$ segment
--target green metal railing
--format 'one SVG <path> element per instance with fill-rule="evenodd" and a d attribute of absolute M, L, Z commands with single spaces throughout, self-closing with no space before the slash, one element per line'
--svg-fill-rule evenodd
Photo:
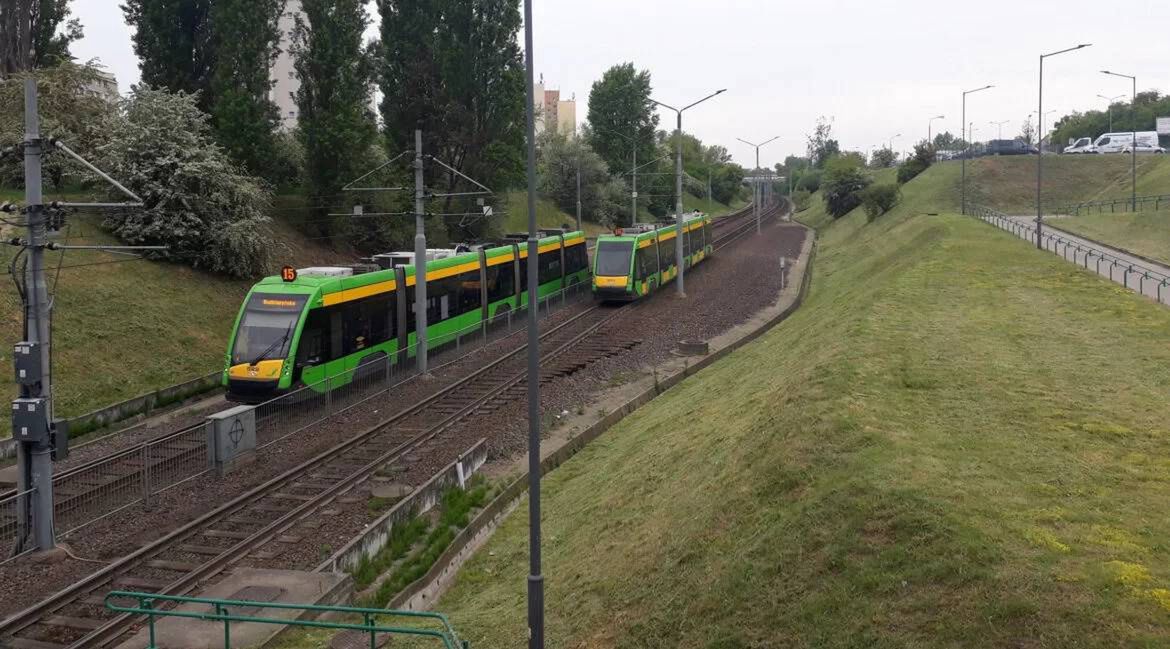
<path fill-rule="evenodd" d="M 430 637 L 441 641 L 446 649 L 468 649 L 468 643 L 460 640 L 446 617 L 439 613 L 317 605 L 310 605 L 187 597 L 124 591 L 112 591 L 104 599 L 105 607 L 112 611 L 146 616 L 149 633 L 148 649 L 157 649 L 155 625 L 158 617 L 178 617 L 209 621 L 222 621 L 224 625 L 224 649 L 231 649 L 231 622 L 237 622 L 368 632 L 370 649 L 376 649 L 378 633 Z M 334 622 L 232 615 L 231 608 L 280 609 L 361 616 L 363 623 Z M 441 630 L 421 628 L 381 626 L 374 623 L 378 617 L 395 617 L 429 621 L 441 626 Z M 181 604 L 201 604 L 211 606 L 211 612 L 186 611 L 156 608 L 157 604 L 166 602 Z M 121 606 L 114 603 L 115 598 L 137 600 L 134 606 Z"/>

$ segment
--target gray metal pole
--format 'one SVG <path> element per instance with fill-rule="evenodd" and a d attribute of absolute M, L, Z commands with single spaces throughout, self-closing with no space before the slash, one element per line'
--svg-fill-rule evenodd
<path fill-rule="evenodd" d="M 580 143 L 576 142 L 577 149 L 576 170 L 576 227 L 578 231 L 582 231 L 582 212 L 581 189 L 581 170 L 580 147 Z"/>
<path fill-rule="evenodd" d="M 762 194 L 758 176 L 760 168 L 759 159 L 759 146 L 755 146 L 755 170 L 753 174 L 755 182 L 754 183 L 756 190 L 754 194 L 754 212 L 758 235 L 761 231 L 761 210 L 760 205 Z"/>
<path fill-rule="evenodd" d="M 1041 55 L 1039 61 L 1038 121 L 1037 140 L 1037 173 L 1036 196 L 1036 245 L 1038 249 L 1042 249 L 1042 204 L 1041 200 L 1043 151 L 1042 147 L 1043 129 L 1043 65 L 1045 56 Z"/>
<path fill-rule="evenodd" d="M 966 216 L 966 159 L 970 149 L 970 145 L 964 133 L 963 142 L 964 140 L 964 150 L 961 154 L 961 214 Z M 965 131 L 966 124 L 965 111 L 965 105 L 967 92 L 962 92 L 961 131 Z"/>
<path fill-rule="evenodd" d="M 52 421 L 52 403 L 50 353 L 50 305 L 44 273 L 44 246 L 47 233 L 43 201 L 41 164 L 42 148 L 38 110 L 36 79 L 26 78 L 24 88 L 26 133 L 25 137 L 24 156 L 29 262 L 26 277 L 27 298 L 26 316 L 27 342 L 38 343 L 41 356 L 42 378 L 39 384 L 22 388 L 23 396 L 45 399 L 45 407 L 42 414 L 47 424 Z M 48 439 L 23 445 L 27 464 L 21 467 L 26 472 L 21 484 L 36 488 L 32 505 L 33 539 L 38 550 L 47 551 L 55 548 L 54 529 L 51 448 Z"/>
<path fill-rule="evenodd" d="M 426 265 L 425 209 L 424 205 L 425 193 L 423 175 L 422 129 L 415 129 L 415 142 L 416 154 L 414 162 L 415 176 L 415 202 L 416 234 L 414 239 L 415 290 L 416 356 L 419 372 L 424 374 L 428 373 L 427 352 L 427 320 Z"/>
<path fill-rule="evenodd" d="M 538 279 L 538 247 L 536 213 L 536 160 L 534 104 L 534 74 L 532 8 L 532 0 L 524 0 L 525 51 L 526 67 L 527 202 L 529 234 L 527 244 L 529 254 L 527 266 L 528 305 L 527 392 L 528 401 L 529 541 L 530 563 L 527 581 L 529 649 L 544 649 L 544 580 L 541 570 L 540 449 L 539 350 L 539 325 L 534 297 Z"/>
<path fill-rule="evenodd" d="M 1137 124 L 1136 101 L 1136 76 L 1132 77 L 1133 86 L 1133 90 L 1131 106 L 1131 126 L 1133 130 L 1131 149 L 1131 178 L 1132 190 L 1131 194 L 1132 202 L 1131 211 L 1136 213 L 1136 154 L 1137 150 L 1136 131 Z"/>
<path fill-rule="evenodd" d="M 635 226 L 637 223 L 638 218 L 637 211 L 637 156 L 636 142 L 635 141 L 633 152 L 632 190 L 632 214 L 631 223 Z"/>
<path fill-rule="evenodd" d="M 677 110 L 676 151 L 676 222 L 677 226 L 676 247 L 677 278 L 676 289 L 678 297 L 685 297 L 684 278 L 684 254 L 683 250 L 684 226 L 682 190 L 682 110 Z"/>
<path fill-rule="evenodd" d="M 708 195 L 708 214 L 712 213 L 712 192 L 711 169 L 708 165 L 708 181 L 707 185 Z"/>

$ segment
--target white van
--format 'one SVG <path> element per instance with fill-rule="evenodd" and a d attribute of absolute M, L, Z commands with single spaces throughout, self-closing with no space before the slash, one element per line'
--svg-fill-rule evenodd
<path fill-rule="evenodd" d="M 1099 137 L 1092 145 L 1096 153 L 1122 153 L 1134 140 L 1135 133 L 1130 132 L 1122 132 L 1118 133 L 1107 133 Z M 1149 147 L 1153 148 L 1158 147 L 1158 134 L 1154 131 L 1136 132 L 1136 138 L 1139 148 Z"/>
<path fill-rule="evenodd" d="M 1092 139 L 1088 137 L 1082 137 L 1077 139 L 1068 146 L 1063 149 L 1063 153 L 1068 154 L 1085 154 L 1094 152 L 1092 141 Z"/>

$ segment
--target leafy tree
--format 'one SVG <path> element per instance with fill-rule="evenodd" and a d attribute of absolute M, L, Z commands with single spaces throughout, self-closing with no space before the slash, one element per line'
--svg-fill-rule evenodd
<path fill-rule="evenodd" d="M 829 160 L 840 153 L 839 143 L 831 137 L 832 129 L 832 120 L 821 116 L 818 120 L 813 133 L 807 136 L 808 142 L 808 156 L 815 168 L 823 169 Z"/>
<path fill-rule="evenodd" d="M 914 150 L 914 154 L 909 158 L 898 168 L 897 175 L 897 180 L 899 184 L 903 184 L 911 180 L 934 163 L 936 152 L 934 148 L 930 143 L 924 141 L 915 145 Z"/>
<path fill-rule="evenodd" d="M 873 168 L 885 168 L 895 166 L 898 155 L 891 149 L 887 147 L 883 147 L 874 151 L 870 163 Z"/>
<path fill-rule="evenodd" d="M 828 212 L 835 218 L 839 218 L 847 214 L 861 204 L 860 192 L 872 182 L 865 174 L 860 163 L 856 159 L 838 157 L 832 159 L 827 163 L 822 183 L 822 194 Z"/>
<path fill-rule="evenodd" d="M 380 44 L 376 51 L 376 72 L 383 94 L 380 110 L 385 128 L 387 146 L 391 156 L 414 147 L 414 130 L 421 127 L 424 135 L 423 150 L 493 190 L 519 184 L 523 178 L 525 85 L 522 58 L 517 38 L 521 22 L 518 0 L 377 0 L 381 15 Z M 467 237 L 482 233 L 482 222 L 458 218 L 447 224 Z M 443 172 L 430 181 L 453 191 L 467 183 L 455 172 Z M 455 198 L 447 198 L 443 212 L 455 212 Z"/>
<path fill-rule="evenodd" d="M 205 112 L 210 112 L 212 104 L 211 84 L 215 59 L 215 41 L 212 29 L 212 0 L 125 0 L 121 6 L 126 23 L 134 28 L 133 44 L 135 53 L 140 58 L 141 80 L 145 85 L 190 93 L 199 92 L 198 103 Z"/>
<path fill-rule="evenodd" d="M 92 92 L 87 89 L 97 78 L 99 68 L 92 65 L 80 65 L 67 62 L 56 66 L 36 71 L 42 132 L 59 139 L 84 155 L 90 155 L 105 137 L 100 126 L 117 107 Z M 13 145 L 24 140 L 23 79 L 33 73 L 18 73 L 0 82 L 0 148 Z M 76 164 L 63 158 L 63 154 L 51 154 L 44 158 L 44 171 L 46 179 L 58 188 L 64 180 L 82 172 Z M 0 185 L 17 186 L 23 182 L 23 161 L 18 157 L 9 156 L 0 161 Z"/>
<path fill-rule="evenodd" d="M 1032 124 L 1031 115 L 1022 123 L 1021 131 L 1018 137 L 1028 145 L 1031 146 L 1036 143 L 1036 127 Z"/>
<path fill-rule="evenodd" d="M 133 245 L 168 245 L 169 249 L 153 256 L 180 262 L 211 271 L 246 278 L 266 272 L 269 245 L 263 227 L 271 195 L 235 165 L 216 142 L 206 114 L 199 110 L 195 95 L 138 87 L 130 97 L 121 102 L 121 112 L 109 115 L 101 126 L 107 141 L 97 149 L 95 163 L 144 199 L 145 208 L 109 214 L 104 223 L 120 240 Z"/>
<path fill-rule="evenodd" d="M 582 212 L 583 218 L 608 225 L 628 225 L 631 221 L 625 199 L 627 191 L 622 183 L 616 181 L 611 177 L 604 161 L 587 143 L 578 138 L 571 138 L 554 130 L 545 130 L 538 141 L 538 168 L 541 194 L 551 199 L 564 211 L 571 214 L 575 213 L 577 194 L 577 168 L 580 167 Z M 611 185 L 616 182 L 617 192 L 611 191 Z"/>
<path fill-rule="evenodd" d="M 968 145 L 962 138 L 957 137 L 948 131 L 948 132 L 939 133 L 935 134 L 933 142 L 935 151 L 960 151 L 966 149 Z"/>
<path fill-rule="evenodd" d="M 1092 110 L 1065 115 L 1055 122 L 1053 142 L 1065 143 L 1076 138 L 1087 137 L 1095 138 L 1107 132 L 1146 131 L 1155 130 L 1156 118 L 1170 115 L 1170 95 L 1164 96 L 1155 91 L 1144 91 L 1137 94 L 1136 102 L 1126 101 L 1114 103 L 1109 110 Z M 1110 109 L 1113 116 L 1110 121 Z"/>
<path fill-rule="evenodd" d="M 858 195 L 867 216 L 867 221 L 871 222 L 891 209 L 899 202 L 901 195 L 899 185 L 892 183 L 872 185 L 860 191 Z"/>
<path fill-rule="evenodd" d="M 299 128 L 305 152 L 305 172 L 311 201 L 318 206 L 339 202 L 342 186 L 368 169 L 369 158 L 365 153 L 375 140 L 376 128 L 368 108 L 370 96 L 368 60 L 362 46 L 362 37 L 368 18 L 362 0 L 302 0 L 302 14 L 297 16 L 293 39 L 296 71 L 302 83 L 297 93 Z M 328 207 L 317 210 L 318 230 L 325 235 L 340 234 L 344 228 L 342 222 L 335 223 L 326 217 Z"/>
<path fill-rule="evenodd" d="M 658 116 L 650 99 L 651 89 L 651 77 L 648 71 L 636 69 L 631 62 L 610 67 L 591 87 L 588 105 L 589 143 L 612 170 L 630 170 L 635 146 L 639 165 L 647 163 L 664 154 L 656 146 L 656 135 Z M 652 167 L 644 171 L 655 171 Z"/>
<path fill-rule="evenodd" d="M 59 63 L 72 60 L 69 50 L 70 44 L 83 36 L 83 30 L 78 19 L 66 19 L 70 15 L 69 0 L 4 0 L 0 5 L 0 78 L 38 68 L 50 67 Z M 58 33 L 63 22 L 64 30 Z"/>
<path fill-rule="evenodd" d="M 820 189 L 822 180 L 823 172 L 817 169 L 805 169 L 801 174 L 795 185 L 799 189 L 804 190 L 810 193 L 814 193 Z"/>
<path fill-rule="evenodd" d="M 211 73 L 210 102 L 212 120 L 220 142 L 233 158 L 254 173 L 268 175 L 274 153 L 273 133 L 278 121 L 278 110 L 268 97 L 271 86 L 269 71 L 276 55 L 280 34 L 278 22 L 286 0 L 217 0 L 211 9 L 216 57 Z"/>

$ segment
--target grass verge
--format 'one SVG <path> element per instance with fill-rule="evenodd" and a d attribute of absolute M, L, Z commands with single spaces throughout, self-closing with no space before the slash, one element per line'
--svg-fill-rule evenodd
<path fill-rule="evenodd" d="M 1051 225 L 1105 244 L 1132 252 L 1160 262 L 1170 264 L 1170 211 L 1164 210 L 1156 212 L 1145 212 L 1122 214 L 1088 214 L 1079 216 L 1049 219 Z"/>

